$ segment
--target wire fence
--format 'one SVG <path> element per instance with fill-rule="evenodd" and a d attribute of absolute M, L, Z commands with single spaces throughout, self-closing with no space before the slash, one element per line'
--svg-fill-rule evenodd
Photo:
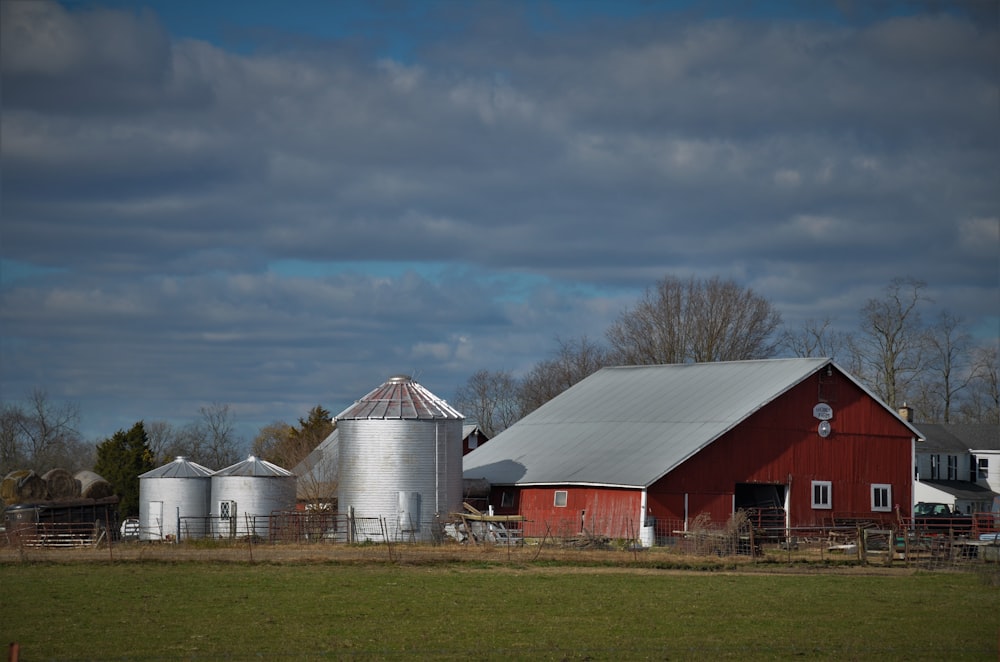
<path fill-rule="evenodd" d="M 840 518 L 828 525 L 813 527 L 783 527 L 775 517 L 740 511 L 725 522 L 714 522 L 704 514 L 689 521 L 664 519 L 639 523 L 631 521 L 589 519 L 584 523 L 575 518 L 534 521 L 499 518 L 435 520 L 405 527 L 385 517 L 357 517 L 331 511 L 276 511 L 268 515 L 244 515 L 238 518 L 202 517 L 179 517 L 175 535 L 165 535 L 162 523 L 140 528 L 135 520 L 128 523 L 127 536 L 106 529 L 100 521 L 89 523 L 26 523 L 0 534 L 0 545 L 34 548 L 86 547 L 131 540 L 140 543 L 187 543 L 200 540 L 248 542 L 256 544 L 379 545 L 405 544 L 482 546 L 534 550 L 540 549 L 633 551 L 657 549 L 664 553 L 698 557 L 745 558 L 750 562 L 784 560 L 790 562 L 816 561 L 943 569 L 985 568 L 1000 578 L 1000 524 L 994 516 L 957 523 L 900 518 L 893 522 Z M 626 531 L 626 536 L 610 537 L 601 531 Z"/>

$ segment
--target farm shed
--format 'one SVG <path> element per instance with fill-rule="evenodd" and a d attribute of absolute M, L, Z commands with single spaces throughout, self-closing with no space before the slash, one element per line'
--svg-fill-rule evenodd
<path fill-rule="evenodd" d="M 892 520 L 897 503 L 907 511 L 911 505 L 914 444 L 920 433 L 832 361 L 823 357 L 750 361 L 605 368 L 580 382 L 465 457 L 464 478 L 484 478 L 491 483 L 490 501 L 496 513 L 526 516 L 525 536 L 583 531 L 615 537 L 631 537 L 637 532 L 647 541 L 687 527 L 704 512 L 714 522 L 725 522 L 737 509 L 770 516 L 770 527 L 819 527 L 841 519 Z"/>

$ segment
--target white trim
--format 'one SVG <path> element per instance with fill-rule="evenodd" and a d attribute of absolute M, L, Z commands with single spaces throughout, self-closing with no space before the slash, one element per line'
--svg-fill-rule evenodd
<path fill-rule="evenodd" d="M 811 483 L 811 505 L 812 509 L 832 510 L 832 481 L 819 481 L 813 480 Z M 816 492 L 819 487 L 819 493 Z"/>
<path fill-rule="evenodd" d="M 871 488 L 871 508 L 872 512 L 892 512 L 892 488 L 891 484 L 872 483 Z M 884 499 L 885 503 L 881 505 L 876 504 L 879 499 L 876 498 L 879 493 L 884 494 Z"/>

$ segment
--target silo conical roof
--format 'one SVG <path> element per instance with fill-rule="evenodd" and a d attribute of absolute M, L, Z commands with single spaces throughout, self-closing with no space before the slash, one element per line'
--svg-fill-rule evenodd
<path fill-rule="evenodd" d="M 162 466 L 144 473 L 139 476 L 139 478 L 203 478 L 210 477 L 213 473 L 211 470 L 199 464 L 189 461 L 185 456 L 178 456 L 172 461 Z"/>
<path fill-rule="evenodd" d="M 217 471 L 214 475 L 215 477 L 230 476 L 287 477 L 294 476 L 292 472 L 260 458 L 250 455 L 246 460 Z"/>
<path fill-rule="evenodd" d="M 335 417 L 335 420 L 392 419 L 409 420 L 464 419 L 463 415 L 407 375 L 398 375 L 391 378 Z"/>

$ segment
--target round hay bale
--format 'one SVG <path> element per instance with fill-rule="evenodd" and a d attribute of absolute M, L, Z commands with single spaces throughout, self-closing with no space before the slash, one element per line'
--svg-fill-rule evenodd
<path fill-rule="evenodd" d="M 47 493 L 46 482 L 32 470 L 22 469 L 9 472 L 0 484 L 0 496 L 6 504 L 13 504 L 36 500 L 45 500 Z"/>
<path fill-rule="evenodd" d="M 46 484 L 48 492 L 48 498 L 52 500 L 80 498 L 81 488 L 80 484 L 69 471 L 59 468 L 55 468 L 45 473 L 42 477 Z"/>
<path fill-rule="evenodd" d="M 75 478 L 80 483 L 80 496 L 84 498 L 98 499 L 113 496 L 114 492 L 112 486 L 101 476 L 91 471 L 84 470 L 76 473 Z"/>

